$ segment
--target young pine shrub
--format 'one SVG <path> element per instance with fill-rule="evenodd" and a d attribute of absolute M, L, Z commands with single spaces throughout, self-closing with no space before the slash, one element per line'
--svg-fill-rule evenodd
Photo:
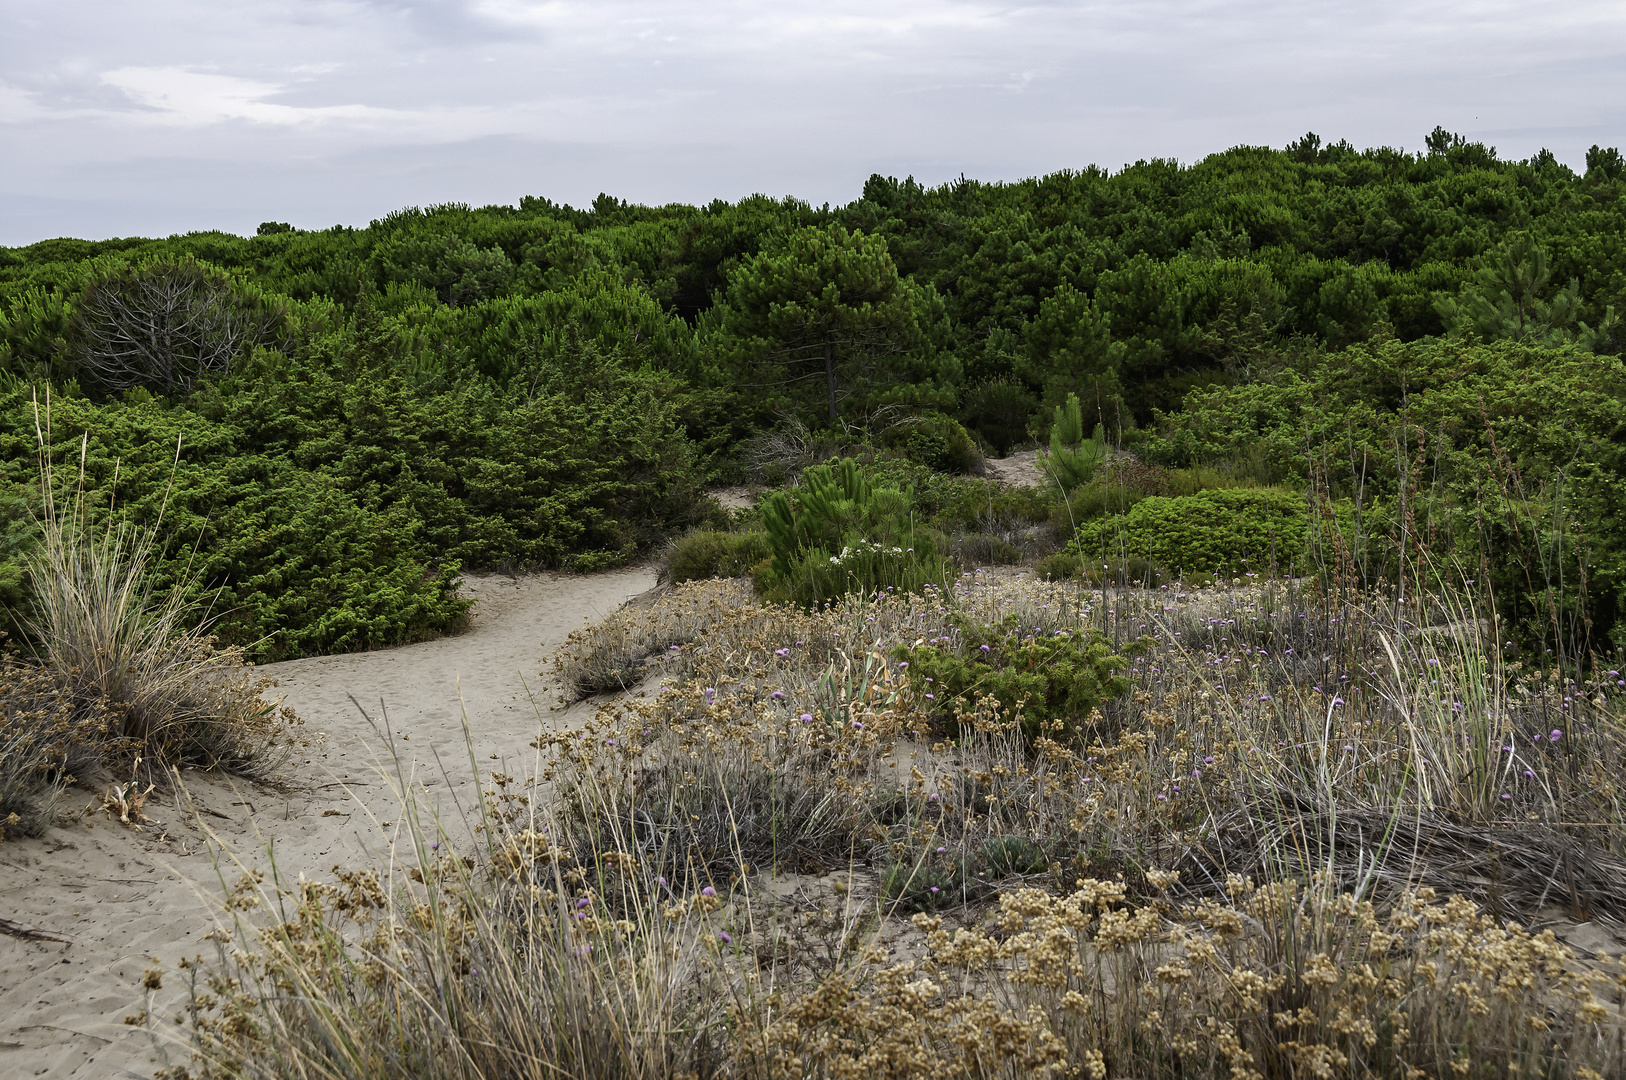
<path fill-rule="evenodd" d="M 940 551 L 943 544 L 941 535 L 917 522 L 909 493 L 897 488 L 872 486 L 851 458 L 805 470 L 794 498 L 778 491 L 763 503 L 763 518 L 772 557 L 759 575 L 759 589 L 769 598 L 812 608 L 850 594 L 873 596 L 891 590 L 915 592 L 947 580 L 947 565 Z"/>
<path fill-rule="evenodd" d="M 1110 456 L 1103 426 L 1098 423 L 1091 438 L 1084 437 L 1081 405 L 1076 394 L 1069 394 L 1066 404 L 1057 406 L 1050 436 L 1050 451 L 1038 451 L 1037 463 L 1040 471 L 1066 493 L 1089 482 L 1097 470 Z"/>

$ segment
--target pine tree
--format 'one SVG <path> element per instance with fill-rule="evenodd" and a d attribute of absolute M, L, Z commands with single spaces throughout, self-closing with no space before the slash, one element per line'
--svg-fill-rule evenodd
<path fill-rule="evenodd" d="M 1108 449 L 1103 425 L 1097 422 L 1091 439 L 1084 440 L 1081 404 L 1076 394 L 1069 394 L 1065 404 L 1057 407 L 1051 431 L 1049 453 L 1040 450 L 1037 455 L 1039 468 L 1050 476 L 1064 491 L 1070 491 L 1089 481 L 1097 467 L 1107 459 Z"/>

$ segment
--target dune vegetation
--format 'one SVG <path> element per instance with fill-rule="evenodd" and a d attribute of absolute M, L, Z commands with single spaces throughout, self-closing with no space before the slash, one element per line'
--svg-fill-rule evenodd
<path fill-rule="evenodd" d="M 591 570 L 654 559 L 664 587 L 574 635 L 548 662 L 564 699 L 598 705 L 583 727 L 555 728 L 540 702 L 534 756 L 519 773 L 489 772 L 469 829 L 403 782 L 395 842 L 377 865 L 221 873 L 228 891 L 182 1015 L 130 1017 L 191 1052 L 165 1078 L 899 1077 L 1613 1077 L 1626 1069 L 1626 961 L 1566 945 L 1553 926 L 1626 920 L 1626 377 L 1618 312 L 1626 311 L 1626 176 L 1619 151 L 1595 147 L 1581 176 L 1543 154 L 1519 163 L 1437 129 L 1420 155 L 1318 140 L 1001 184 L 870 180 L 846 207 L 768 200 L 652 208 L 619 203 L 406 209 L 362 228 L 39 244 L 0 252 L 0 600 L 12 645 L 0 669 L 0 822 L 21 836 L 49 829 L 57 793 L 94 773 L 117 813 L 184 764 L 270 777 L 301 736 L 296 716 L 267 704 L 251 662 L 378 648 L 460 631 L 464 570 Z M 748 486 L 748 505 L 728 511 L 711 490 Z M 996 480 L 1015 461 L 1032 462 L 1032 484 Z"/>

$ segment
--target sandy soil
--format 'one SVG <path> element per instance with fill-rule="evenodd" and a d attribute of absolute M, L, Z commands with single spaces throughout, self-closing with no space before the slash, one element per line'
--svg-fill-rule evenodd
<path fill-rule="evenodd" d="M 335 863 L 359 863 L 386 845 L 398 813 L 389 780 L 397 775 L 374 723 L 386 712 L 406 769 L 413 770 L 447 816 L 478 800 L 462 721 L 465 709 L 479 766 L 525 771 L 539 724 L 561 728 L 585 716 L 588 705 L 552 713 L 553 687 L 543 671 L 547 654 L 586 619 L 596 620 L 655 584 L 653 569 L 639 568 L 591 576 L 469 577 L 467 591 L 479 600 L 470 632 L 457 637 L 372 653 L 305 659 L 266 667 L 310 731 L 326 733 L 325 741 L 298 763 L 300 782 L 287 791 L 188 772 L 183 781 L 205 824 L 247 864 L 269 870 L 269 849 L 281 874 L 327 878 Z M 221 887 L 206 843 L 175 796 L 147 804 L 152 822 L 137 832 L 93 809 L 42 837 L 0 846 L 0 1077 L 150 1077 L 164 1057 L 145 1033 L 122 1022 L 143 1007 L 142 972 L 157 960 L 168 974 L 155 1000 L 166 1015 L 182 995 L 175 961 L 207 950 L 201 938 L 220 909 Z M 76 788 L 62 806 L 81 811 L 100 797 Z M 185 1061 L 185 1049 L 171 1048 L 172 1064 Z"/>
<path fill-rule="evenodd" d="M 1044 476 L 1037 467 L 1036 450 L 1015 452 L 1004 458 L 986 458 L 984 464 L 984 472 L 987 477 L 1005 485 L 1023 487 L 1035 487 L 1044 484 Z"/>

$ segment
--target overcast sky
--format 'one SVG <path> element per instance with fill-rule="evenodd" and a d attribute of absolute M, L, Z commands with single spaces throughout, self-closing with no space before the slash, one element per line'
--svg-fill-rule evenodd
<path fill-rule="evenodd" d="M 645 204 L 791 194 L 815 203 L 852 201 L 872 171 L 938 183 L 962 174 L 991 181 L 1163 155 L 1189 162 L 1236 144 L 1282 145 L 1308 130 L 1356 144 L 1419 147 L 1435 123 L 1495 145 L 1503 157 L 1525 157 L 1544 146 L 1578 168 L 1590 144 L 1626 145 L 1626 2 L 1606 0 L 1548 3 L 1126 0 L 1008 5 L 967 0 L 593 0 L 117 0 L 0 0 L 0 245 L 66 235 L 96 238 L 216 229 L 248 234 L 264 219 L 310 228 L 365 223 L 403 205 L 513 203 L 528 193 L 583 206 L 602 191 Z"/>

